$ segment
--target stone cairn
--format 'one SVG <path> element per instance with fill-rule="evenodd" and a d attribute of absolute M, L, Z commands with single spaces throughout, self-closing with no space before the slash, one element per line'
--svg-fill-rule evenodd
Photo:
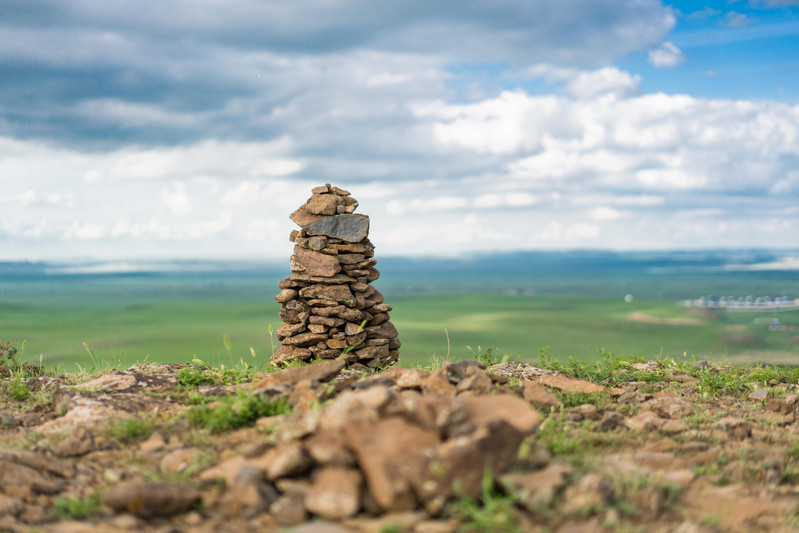
<path fill-rule="evenodd" d="M 303 229 L 291 231 L 290 239 L 295 245 L 291 261 L 291 274 L 279 283 L 280 292 L 275 299 L 281 305 L 279 316 L 285 324 L 277 330 L 276 335 L 282 346 L 271 358 L 271 363 L 280 364 L 295 360 L 334 359 L 343 355 L 348 363 L 360 363 L 370 367 L 383 367 L 398 360 L 400 343 L 396 329 L 389 319 L 390 306 L 383 303 L 383 295 L 369 284 L 381 275 L 375 267 L 374 246 L 368 239 L 369 216 L 353 213 L 359 204 L 347 191 L 328 184 L 312 189 L 312 196 L 289 217 Z"/>

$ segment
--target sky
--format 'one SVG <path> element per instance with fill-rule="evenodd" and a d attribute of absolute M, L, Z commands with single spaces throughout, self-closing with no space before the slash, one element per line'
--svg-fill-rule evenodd
<path fill-rule="evenodd" d="M 799 248 L 799 0 L 752 0 L 668 3 L 652 0 L 462 0 L 455 2 L 420 0 L 115 0 L 1 0 L 0 5 L 0 260 L 151 259 L 277 259 L 291 254 L 289 215 L 309 197 L 311 188 L 328 182 L 350 191 L 371 220 L 371 237 L 379 255 L 466 255 L 504 251 L 580 249 L 651 250 L 719 248 Z"/>

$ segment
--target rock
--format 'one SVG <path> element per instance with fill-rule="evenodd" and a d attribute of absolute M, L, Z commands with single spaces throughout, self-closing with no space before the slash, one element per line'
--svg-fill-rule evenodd
<path fill-rule="evenodd" d="M 295 476 L 303 473 L 311 467 L 311 461 L 306 449 L 298 442 L 293 441 L 282 443 L 275 448 L 269 451 L 256 462 L 263 465 L 267 480 L 274 480 L 286 477 Z"/>
<path fill-rule="evenodd" d="M 0 486 L 5 494 L 55 494 L 60 492 L 64 484 L 63 479 L 55 478 L 45 472 L 39 472 L 37 469 L 21 464 L 0 459 Z"/>
<path fill-rule="evenodd" d="M 694 410 L 692 403 L 686 399 L 673 397 L 662 397 L 655 398 L 646 402 L 641 405 L 641 409 L 652 411 L 658 414 L 660 417 L 670 419 L 678 419 L 693 414 Z"/>
<path fill-rule="evenodd" d="M 337 212 L 337 207 L 340 203 L 339 196 L 332 194 L 314 194 L 305 206 L 308 212 L 314 215 L 335 215 Z"/>
<path fill-rule="evenodd" d="M 422 522 L 428 516 L 423 512 L 397 512 L 393 513 L 388 513 L 378 517 L 372 518 L 358 518 L 345 521 L 344 525 L 350 528 L 351 531 L 355 531 L 361 533 L 384 533 L 388 532 L 397 533 L 409 533 L 417 531 L 418 524 Z"/>
<path fill-rule="evenodd" d="M 200 494 L 193 486 L 186 484 L 176 484 L 141 482 L 128 482 L 116 486 L 106 491 L 103 496 L 104 503 L 116 512 L 128 512 L 145 517 L 166 517 L 184 512 L 200 501 Z"/>
<path fill-rule="evenodd" d="M 0 493 L 0 517 L 5 516 L 14 516 L 18 515 L 24 506 L 23 502 L 15 498 L 10 497 Z M 0 523 L 0 530 L 3 529 L 2 523 Z"/>
<path fill-rule="evenodd" d="M 339 431 L 320 430 L 305 441 L 305 446 L 310 456 L 316 464 L 327 466 L 333 466 L 348 467 L 355 464 L 355 458 L 351 451 L 346 447 L 343 436 Z"/>
<path fill-rule="evenodd" d="M 637 432 L 644 432 L 653 431 L 659 429 L 666 421 L 658 416 L 654 412 L 646 411 L 627 419 L 626 426 L 630 429 Z"/>
<path fill-rule="evenodd" d="M 591 404 L 582 404 L 570 410 L 571 415 L 575 421 L 590 420 L 596 420 L 599 416 L 598 411 L 595 405 Z"/>
<path fill-rule="evenodd" d="M 353 533 L 353 530 L 334 524 L 323 522 L 314 522 L 312 523 L 303 524 L 287 529 L 281 529 L 279 533 Z"/>
<path fill-rule="evenodd" d="M 623 426 L 625 421 L 624 416 L 619 413 L 613 412 L 606 412 L 603 416 L 600 422 L 600 429 L 603 431 L 610 431 L 615 429 L 618 427 Z"/>
<path fill-rule="evenodd" d="M 320 220 L 324 218 L 322 215 L 318 215 L 310 213 L 306 208 L 304 204 L 290 215 L 290 219 L 302 227 L 306 227 L 312 223 Z"/>
<path fill-rule="evenodd" d="M 323 235 L 352 243 L 357 243 L 363 240 L 368 236 L 369 226 L 369 218 L 363 215 L 345 214 L 340 214 L 332 216 L 319 218 L 306 224 L 300 224 L 310 236 L 319 235 Z M 295 222 L 299 223 L 296 219 L 292 218 Z"/>
<path fill-rule="evenodd" d="M 334 256 L 324 254 L 297 246 L 295 246 L 294 254 L 291 259 L 302 266 L 301 271 L 308 275 L 312 276 L 331 277 L 341 271 L 341 267 L 338 259 Z"/>
<path fill-rule="evenodd" d="M 523 395 L 524 400 L 530 403 L 536 408 L 549 413 L 553 409 L 558 410 L 562 408 L 562 402 L 543 385 L 534 381 L 525 381 Z"/>
<path fill-rule="evenodd" d="M 426 468 L 426 456 L 440 443 L 436 433 L 418 428 L 397 417 L 390 417 L 374 423 L 366 421 L 354 420 L 343 429 L 349 446 L 355 453 L 360 468 L 364 475 L 370 495 L 383 511 L 406 511 L 416 509 L 417 503 L 412 486 L 422 475 Z"/>
<path fill-rule="evenodd" d="M 321 469 L 317 474 L 305 496 L 304 503 L 307 510 L 311 513 L 327 520 L 338 520 L 354 516 L 360 507 L 360 494 L 362 482 L 362 476 L 358 470 L 334 466 L 330 466 Z"/>
<path fill-rule="evenodd" d="M 299 293 L 294 289 L 284 289 L 279 293 L 275 297 L 276 302 L 281 303 L 286 303 L 296 298 Z"/>
<path fill-rule="evenodd" d="M 517 501 L 529 511 L 537 513 L 547 512 L 551 507 L 558 492 L 565 484 L 567 477 L 574 471 L 571 467 L 559 464 L 552 464 L 539 471 L 526 473 L 513 473 L 502 476 L 500 482 L 504 489 L 516 495 Z"/>
<path fill-rule="evenodd" d="M 713 424 L 713 428 L 726 431 L 733 437 L 739 439 L 744 439 L 752 436 L 751 424 L 739 417 L 729 416 L 719 420 Z"/>
<path fill-rule="evenodd" d="M 526 434 L 503 419 L 495 419 L 479 426 L 473 433 L 452 438 L 441 444 L 429 458 L 429 466 L 422 471 L 421 476 L 414 476 L 415 490 L 429 514 L 437 515 L 442 511 L 447 501 L 453 498 L 466 496 L 475 499 L 481 495 L 484 472 L 489 471 L 495 476 L 499 476 L 508 470 L 516 460 L 519 447 Z"/>
<path fill-rule="evenodd" d="M 338 375 L 346 366 L 346 362 L 342 360 L 328 360 L 313 364 L 291 368 L 271 373 L 262 373 L 258 375 L 263 378 L 254 384 L 252 388 L 264 388 L 278 384 L 296 385 L 298 383 L 305 380 L 322 382 L 326 382 Z"/>
<path fill-rule="evenodd" d="M 759 388 L 748 395 L 748 399 L 756 401 L 763 402 L 767 400 L 771 397 L 771 393 L 769 389 L 765 388 Z"/>
<path fill-rule="evenodd" d="M 560 509 L 567 514 L 578 514 L 584 516 L 596 513 L 605 509 L 611 502 L 615 492 L 613 485 L 609 481 L 598 475 L 593 473 L 589 473 L 584 476 L 576 483 L 568 487 L 563 494 L 563 503 Z"/>
<path fill-rule="evenodd" d="M 279 495 L 273 486 L 269 484 L 256 482 L 249 484 L 238 484 L 231 486 L 227 486 L 220 502 L 221 514 L 228 518 L 240 518 L 250 519 L 268 510 L 269 506 L 279 499 Z"/>
<path fill-rule="evenodd" d="M 456 393 L 456 387 L 449 381 L 444 370 L 439 370 L 421 378 L 419 385 L 425 394 L 431 394 L 439 396 L 443 396 L 454 397 Z"/>
<path fill-rule="evenodd" d="M 162 472 L 171 473 L 182 473 L 191 467 L 199 464 L 201 460 L 202 456 L 200 452 L 196 450 L 187 448 L 178 448 L 167 453 L 161 458 L 160 465 Z"/>
<path fill-rule="evenodd" d="M 139 450 L 143 453 L 147 453 L 159 451 L 163 449 L 166 443 L 164 437 L 158 432 L 154 433 L 146 440 L 139 445 Z"/>
<path fill-rule="evenodd" d="M 424 520 L 417 523 L 413 530 L 413 533 L 455 533 L 458 528 L 458 524 L 453 520 Z"/>
<path fill-rule="evenodd" d="M 270 505 L 269 512 L 279 524 L 286 526 L 301 524 L 308 520 L 308 515 L 304 506 L 304 493 L 296 492 L 291 492 L 283 495 Z M 281 530 L 284 532 L 292 530 Z"/>
<path fill-rule="evenodd" d="M 473 397 L 469 396 L 459 397 L 453 414 L 447 423 L 449 436 L 455 436 L 470 433 L 478 428 L 496 421 L 504 421 L 509 424 L 523 436 L 535 431 L 541 423 L 541 416 L 529 404 L 515 396 L 506 394 Z"/>
<path fill-rule="evenodd" d="M 788 403 L 787 399 L 779 399 L 771 398 L 773 399 L 768 399 L 765 406 L 767 410 L 772 411 L 783 414 L 788 414 L 793 412 L 795 408 L 795 403 Z"/>
<path fill-rule="evenodd" d="M 341 303 L 349 307 L 354 307 L 356 303 L 351 291 L 346 285 L 333 285 L 317 284 L 301 289 L 299 293 L 301 297 L 308 299 L 315 299 L 324 300 Z"/>
<path fill-rule="evenodd" d="M 582 380 L 569 377 L 562 374 L 544 374 L 537 377 L 537 382 L 547 387 L 568 393 L 573 393 L 588 394 L 606 391 L 605 387 Z"/>

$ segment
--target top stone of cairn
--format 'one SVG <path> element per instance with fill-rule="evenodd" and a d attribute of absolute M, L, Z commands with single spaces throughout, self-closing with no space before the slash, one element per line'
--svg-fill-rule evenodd
<path fill-rule="evenodd" d="M 312 189 L 312 196 L 307 202 L 290 215 L 291 219 L 306 231 L 308 236 L 325 236 L 340 239 L 347 242 L 354 243 L 360 242 L 368 236 L 369 228 L 369 216 L 353 214 L 358 205 L 357 201 L 351 197 L 348 191 L 325 184 L 327 185 Z"/>

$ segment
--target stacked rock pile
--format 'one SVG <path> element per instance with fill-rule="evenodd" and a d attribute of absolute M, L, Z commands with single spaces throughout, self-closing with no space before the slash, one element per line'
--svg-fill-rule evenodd
<path fill-rule="evenodd" d="M 382 367 L 398 360 L 400 343 L 396 329 L 389 319 L 390 306 L 383 302 L 383 295 L 370 284 L 381 275 L 375 267 L 374 246 L 368 239 L 369 216 L 353 214 L 359 203 L 347 191 L 327 184 L 312 190 L 312 196 L 289 217 L 302 228 L 291 232 L 290 239 L 295 245 L 291 261 L 291 274 L 279 283 L 280 292 L 275 299 L 281 305 L 279 316 L 285 324 L 275 332 L 282 346 L 271 358 L 271 362 L 277 364 L 295 360 L 308 361 L 315 358 L 334 359 L 344 354 L 348 363 L 360 363 L 370 367 Z"/>

